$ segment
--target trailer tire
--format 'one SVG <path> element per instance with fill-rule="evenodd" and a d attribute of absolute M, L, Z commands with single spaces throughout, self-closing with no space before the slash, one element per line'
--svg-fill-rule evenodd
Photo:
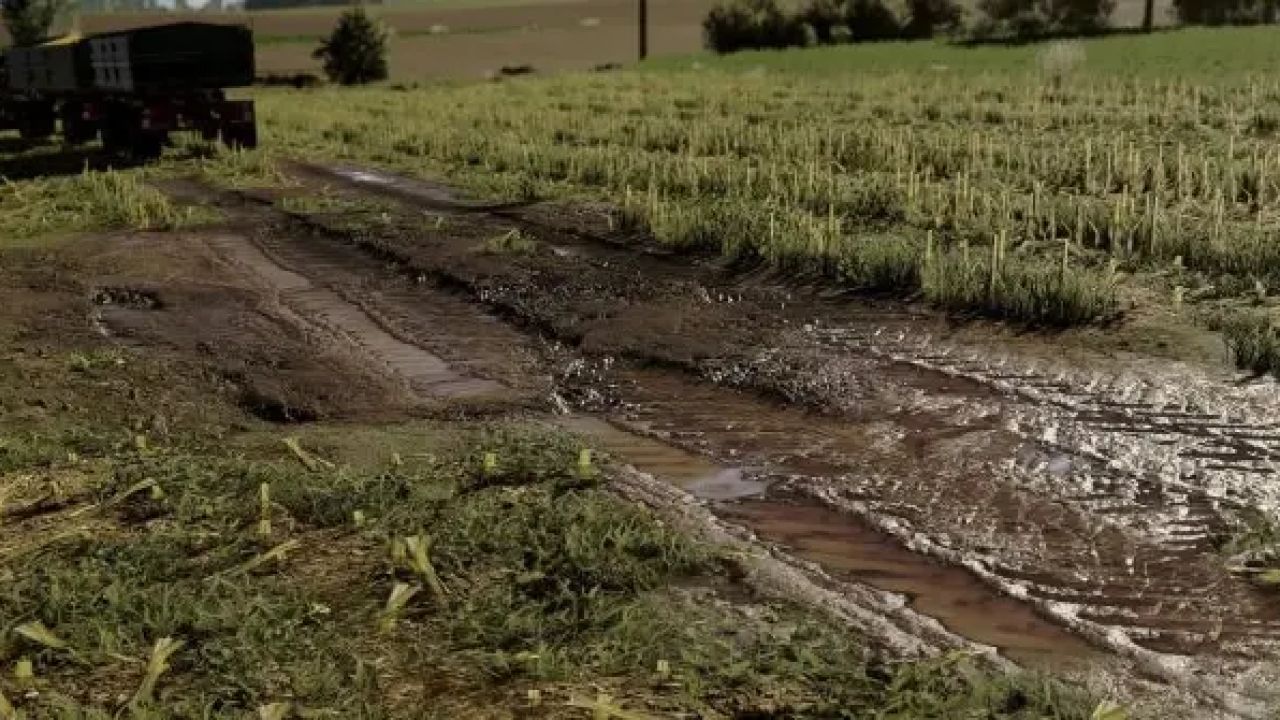
<path fill-rule="evenodd" d="M 22 139 L 29 141 L 40 141 L 48 138 L 56 132 L 57 126 L 57 119 L 52 105 L 43 103 L 31 102 L 21 108 L 19 116 L 19 132 Z"/>
<path fill-rule="evenodd" d="M 83 145 L 93 141 L 97 137 L 98 131 L 91 125 L 86 123 L 78 122 L 66 123 L 64 120 L 63 131 L 63 138 L 65 143 L 69 145 L 76 146 Z"/>
<path fill-rule="evenodd" d="M 132 134 L 130 145 L 130 154 L 136 159 L 142 161 L 154 160 L 160 158 L 163 153 L 163 148 L 167 137 L 166 133 L 160 131 L 136 129 Z"/>
<path fill-rule="evenodd" d="M 224 127 L 222 134 L 224 144 L 233 149 L 255 149 L 258 145 L 257 127 L 253 122 L 243 124 L 235 124 Z"/>
<path fill-rule="evenodd" d="M 107 107 L 103 117 L 101 133 L 102 143 L 107 154 L 117 156 L 125 156 L 131 152 L 132 136 L 132 115 L 127 109 L 114 104 Z"/>

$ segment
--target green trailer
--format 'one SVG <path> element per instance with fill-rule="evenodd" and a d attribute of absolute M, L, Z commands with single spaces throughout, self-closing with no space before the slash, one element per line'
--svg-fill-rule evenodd
<path fill-rule="evenodd" d="M 145 159 L 158 156 L 172 132 L 194 131 L 211 140 L 220 138 L 231 146 L 254 147 L 258 141 L 252 101 L 226 99 L 225 89 L 252 85 L 255 73 L 252 31 L 243 26 L 193 22 L 182 22 L 48 42 L 34 47 L 12 49 L 3 54 L 0 76 L 0 128 L 16 129 L 27 139 L 36 140 L 52 136 L 60 125 L 63 139 L 70 144 L 84 143 L 100 137 L 107 151 Z"/>

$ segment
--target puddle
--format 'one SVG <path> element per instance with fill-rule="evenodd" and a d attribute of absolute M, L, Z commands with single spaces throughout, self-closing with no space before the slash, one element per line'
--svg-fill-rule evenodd
<path fill-rule="evenodd" d="M 956 634 L 999 648 L 1006 657 L 1032 667 L 1059 668 L 1101 657 L 1100 653 L 1075 635 L 1039 615 L 1018 600 L 1003 596 L 963 569 L 942 564 L 907 549 L 897 541 L 847 515 L 812 502 L 767 499 L 768 482 L 753 479 L 749 470 L 724 466 L 667 443 L 627 431 L 603 420 L 585 416 L 572 416 L 558 420 L 558 425 L 595 439 L 600 447 L 644 472 L 679 486 L 697 497 L 717 502 L 716 514 L 754 531 L 759 537 L 789 548 L 795 555 L 817 563 L 837 577 L 908 596 L 915 611 L 935 619 Z"/>
<path fill-rule="evenodd" d="M 637 469 L 683 488 L 696 497 L 714 501 L 734 500 L 763 494 L 768 488 L 768 481 L 752 478 L 744 469 L 723 466 L 698 455 L 657 440 L 624 430 L 600 419 L 584 416 L 573 416 L 557 420 L 560 426 L 594 439 L 600 448 L 616 456 Z"/>
<path fill-rule="evenodd" d="M 459 204 L 453 194 L 444 188 L 422 181 L 415 181 L 383 172 L 345 166 L 320 168 L 342 178 L 360 185 L 374 186 L 386 190 L 391 190 L 408 198 L 446 207 L 454 206 Z"/>
<path fill-rule="evenodd" d="M 1019 601 L 999 594 L 963 569 L 937 563 L 902 546 L 898 542 L 848 516 L 811 502 L 754 499 L 718 508 L 717 514 L 752 529 L 761 538 L 785 546 L 798 556 L 819 564 L 834 576 L 909 596 L 912 609 L 935 619 L 956 634 L 999 648 L 1003 655 L 1028 667 L 1061 669 L 1065 665 L 1084 664 L 1103 656 L 1081 639 L 1039 615 Z"/>

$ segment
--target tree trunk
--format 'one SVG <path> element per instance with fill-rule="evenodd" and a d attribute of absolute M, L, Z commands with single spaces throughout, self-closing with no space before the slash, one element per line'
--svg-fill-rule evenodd
<path fill-rule="evenodd" d="M 1144 0 L 1144 11 L 1142 25 L 1142 31 L 1148 33 L 1152 31 L 1154 22 L 1154 0 Z"/>

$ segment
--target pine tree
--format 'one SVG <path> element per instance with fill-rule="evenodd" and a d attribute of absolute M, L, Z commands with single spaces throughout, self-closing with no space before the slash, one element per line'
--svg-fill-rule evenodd
<path fill-rule="evenodd" d="M 324 39 L 313 55 L 323 61 L 324 71 L 331 81 L 345 85 L 363 84 L 386 79 L 389 73 L 387 60 L 389 32 L 381 22 L 369 17 L 361 4 L 343 13 L 329 38 Z"/>

